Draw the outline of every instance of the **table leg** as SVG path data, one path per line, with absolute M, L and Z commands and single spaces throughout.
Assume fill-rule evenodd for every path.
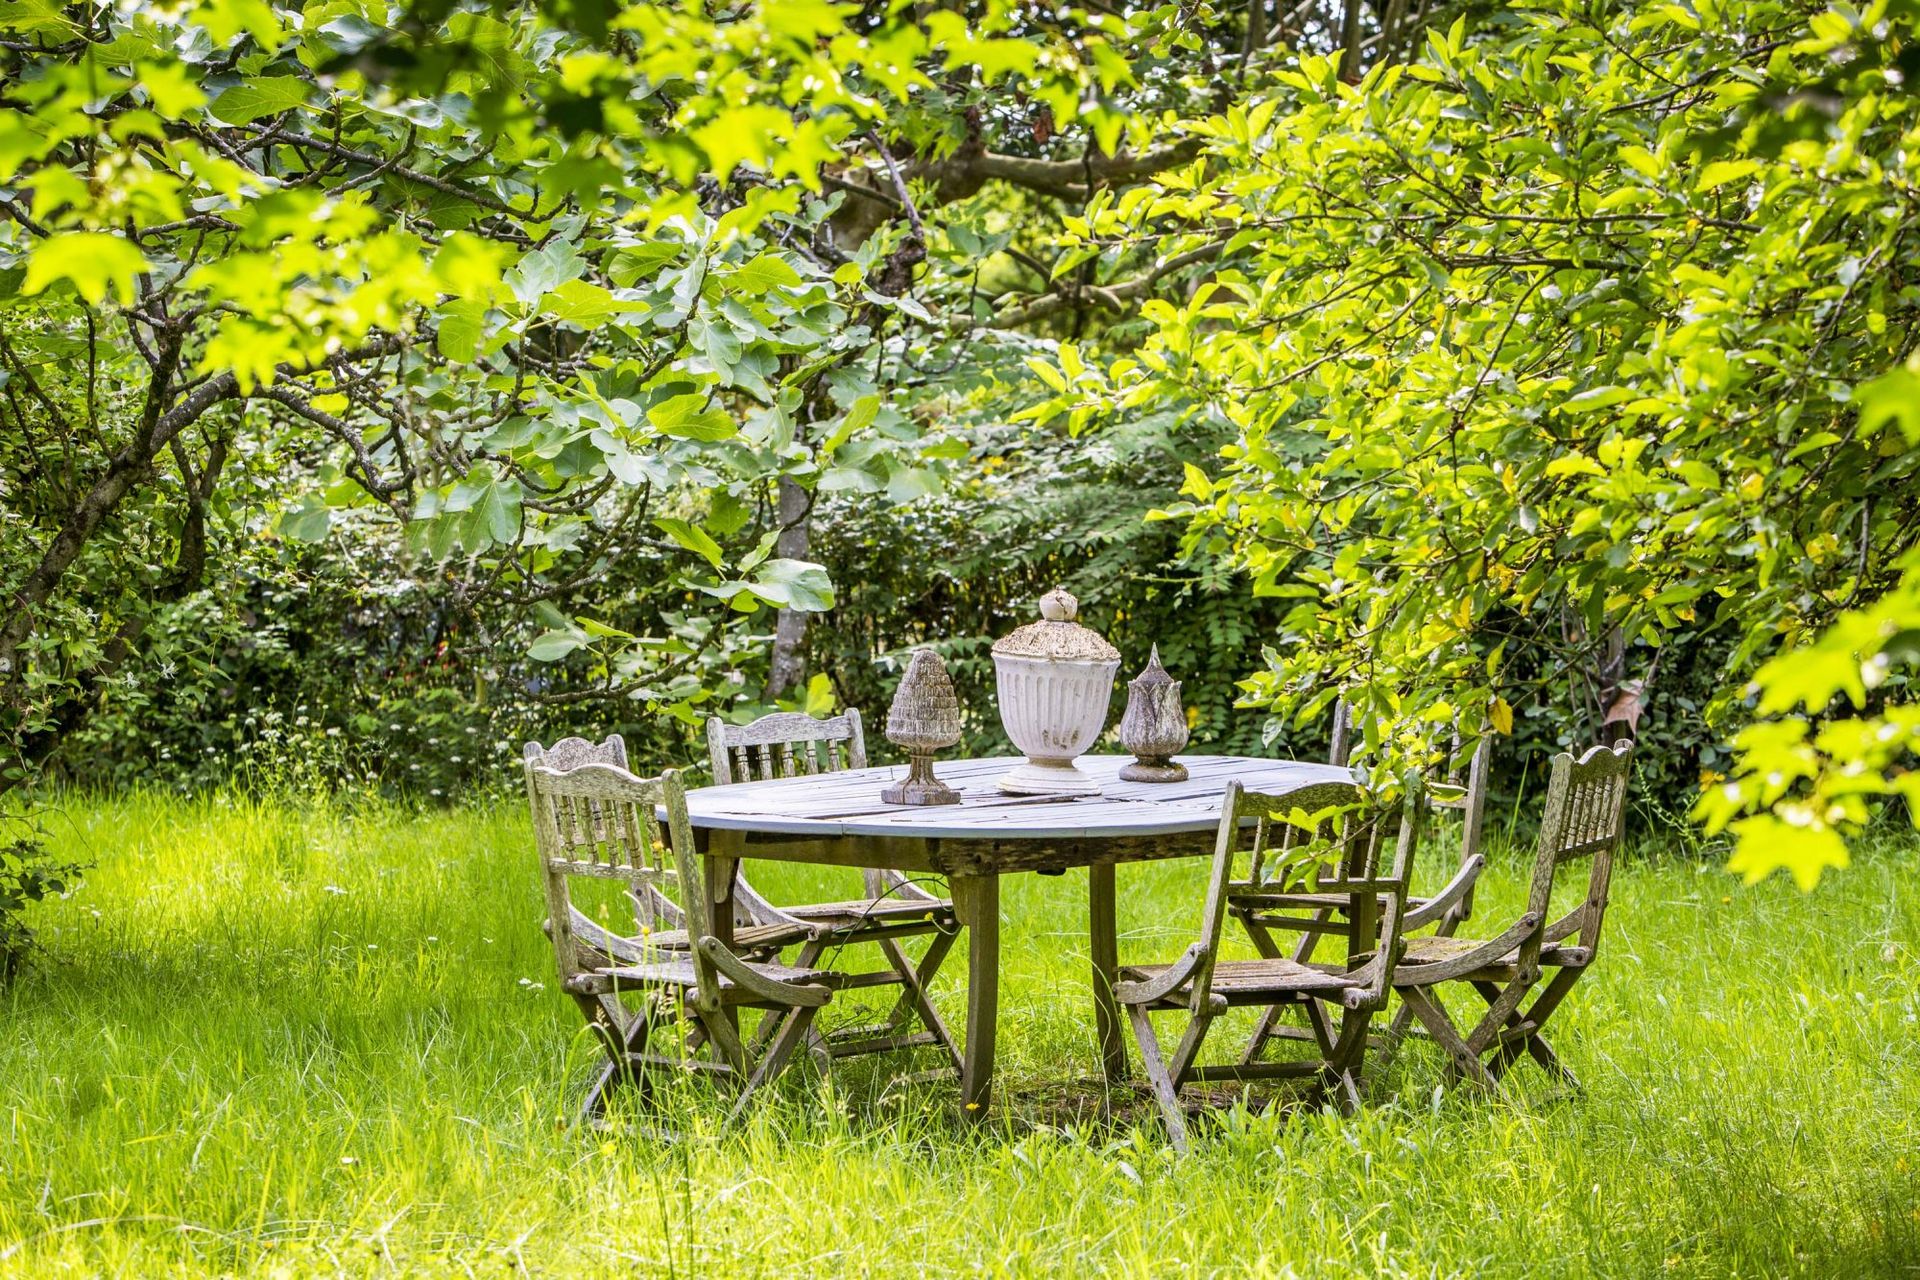
M 957 917 L 968 930 L 969 964 L 966 1031 L 961 1084 L 962 1111 L 967 1118 L 978 1121 L 986 1116 L 994 1067 L 997 1018 L 999 943 L 999 878 L 996 874 L 950 876 L 950 887 Z
M 1089 883 L 1088 888 L 1090 953 L 1097 1038 L 1104 1077 L 1110 1085 L 1124 1084 L 1128 1075 L 1128 1062 L 1120 1011 L 1113 994 L 1118 972 L 1115 865 L 1097 862 L 1088 867 Z
M 708 917 L 705 921 L 687 920 L 689 933 L 696 934 L 703 928 L 731 951 L 735 944 L 735 918 L 733 888 L 740 861 L 738 855 L 744 848 L 744 835 L 730 831 L 713 831 L 706 854 L 702 860 L 704 871 L 704 896 Z M 737 1008 L 728 1005 L 721 1014 L 733 1026 L 737 1038 L 739 1021 Z

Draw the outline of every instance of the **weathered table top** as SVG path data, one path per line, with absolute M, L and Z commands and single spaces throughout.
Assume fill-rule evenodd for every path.
M 880 800 L 882 788 L 905 775 L 905 764 L 697 789 L 686 794 L 690 819 L 695 828 L 812 837 L 919 837 L 928 839 L 1063 840 L 1169 835 L 1211 831 L 1217 826 L 1222 796 L 1229 781 L 1237 779 L 1248 789 L 1283 793 L 1316 783 L 1351 780 L 1349 770 L 1325 764 L 1224 756 L 1180 756 L 1191 776 L 1181 783 L 1137 783 L 1120 781 L 1117 773 L 1132 757 L 1121 755 L 1081 756 L 1078 766 L 1101 783 L 1102 795 L 1066 798 L 1005 795 L 996 789 L 997 778 L 1023 761 L 1016 757 L 936 762 L 936 774 L 963 796 L 960 804 L 937 806 L 888 805 Z

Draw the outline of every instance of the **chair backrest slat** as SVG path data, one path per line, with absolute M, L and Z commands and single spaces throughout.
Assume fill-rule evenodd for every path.
M 1624 831 L 1625 801 L 1634 744 L 1623 740 L 1610 747 L 1594 746 L 1577 760 L 1566 752 L 1553 757 L 1544 815 L 1541 823 L 1528 907 L 1543 920 L 1551 909 L 1552 893 L 1559 866 L 1584 858 L 1591 860 L 1586 894 L 1575 907 L 1542 928 L 1541 940 L 1550 944 L 1578 933 L 1580 944 L 1593 952 L 1597 946 L 1607 901 L 1613 860 Z
M 1284 796 L 1246 791 L 1237 781 L 1229 784 L 1222 807 L 1201 930 L 1202 962 L 1193 982 L 1192 1009 L 1198 1014 L 1208 1002 L 1230 892 L 1246 882 L 1236 876 L 1236 863 L 1244 856 L 1255 876 L 1277 838 L 1287 859 L 1299 858 L 1302 848 L 1313 861 L 1305 867 L 1283 859 L 1278 885 L 1346 895 L 1349 918 L 1356 921 L 1356 935 L 1372 940 L 1377 917 L 1381 945 L 1374 947 L 1360 978 L 1370 998 L 1382 1000 L 1398 953 L 1400 926 L 1412 860 L 1426 806 L 1424 784 L 1419 775 L 1408 775 L 1406 800 L 1394 810 L 1368 812 L 1363 808 L 1364 794 L 1353 782 L 1321 783 Z M 1296 812 L 1309 817 L 1331 810 L 1341 810 L 1308 832 L 1289 819 Z M 1314 857 L 1309 840 L 1328 841 L 1325 857 Z M 1322 866 L 1336 867 L 1330 874 L 1319 874 Z
M 1457 721 L 1449 728 L 1446 751 L 1428 774 L 1429 780 L 1443 782 L 1453 794 L 1436 793 L 1429 787 L 1428 804 L 1433 809 L 1461 814 L 1460 848 L 1463 862 L 1481 853 L 1492 747 L 1491 735 L 1483 733 L 1471 752 L 1466 752 Z M 1355 744 L 1355 728 L 1352 705 L 1343 697 L 1336 700 L 1328 762 L 1343 766 L 1349 764 Z
M 841 715 L 822 719 L 799 713 L 774 713 L 745 725 L 733 725 L 719 717 L 710 717 L 707 728 L 709 758 L 717 784 L 789 778 L 866 767 L 863 729 L 858 709 L 850 709 Z
M 551 819 L 554 848 L 542 854 L 568 863 L 569 873 L 627 881 L 637 924 L 642 931 L 679 929 L 685 924 L 685 908 L 670 894 L 679 875 L 661 863 L 660 853 L 665 837 L 650 808 L 643 814 L 638 806 L 610 804 L 590 797 L 552 794 L 550 788 L 544 802 Z M 624 739 L 615 733 L 598 743 L 572 736 L 543 749 L 538 743 L 527 743 L 522 756 L 527 769 L 541 768 L 564 773 L 589 764 L 609 765 L 627 772 L 628 760 Z M 543 802 L 535 793 L 529 776 L 529 794 L 538 820 Z

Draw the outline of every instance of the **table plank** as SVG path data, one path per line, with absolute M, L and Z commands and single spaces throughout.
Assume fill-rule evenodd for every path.
M 1228 781 L 1237 777 L 1248 788 L 1283 792 L 1316 783 L 1350 779 L 1347 770 L 1326 764 L 1217 756 L 1182 757 L 1191 774 L 1185 782 L 1166 784 L 1124 782 L 1116 776 L 1130 756 L 1082 756 L 1079 765 L 1102 785 L 1102 795 L 1082 797 L 1010 796 L 997 791 L 997 778 L 1020 762 L 1019 758 L 964 760 L 939 764 L 938 773 L 962 795 L 960 804 L 944 806 L 890 806 L 879 799 L 880 790 L 905 774 L 905 765 L 701 788 L 688 793 L 689 816 L 695 827 L 799 836 L 911 836 L 934 839 L 1064 839 L 1171 834 L 1207 830 L 1217 822 L 1219 803 Z

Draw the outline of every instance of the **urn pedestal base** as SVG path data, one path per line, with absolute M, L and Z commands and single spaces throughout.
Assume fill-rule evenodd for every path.
M 1102 794 L 1098 780 L 1076 767 L 1070 760 L 1050 760 L 1029 758 L 1026 763 L 1003 775 L 997 782 L 998 789 L 1004 793 L 1022 795 L 1095 796 Z
M 1125 781 L 1149 783 L 1168 783 L 1188 780 L 1189 774 L 1185 766 L 1172 761 L 1170 757 L 1141 757 L 1121 769 L 1118 776 Z
M 922 806 L 960 803 L 960 794 L 933 775 L 932 756 L 912 755 L 907 777 L 884 789 L 881 796 L 883 803 Z

